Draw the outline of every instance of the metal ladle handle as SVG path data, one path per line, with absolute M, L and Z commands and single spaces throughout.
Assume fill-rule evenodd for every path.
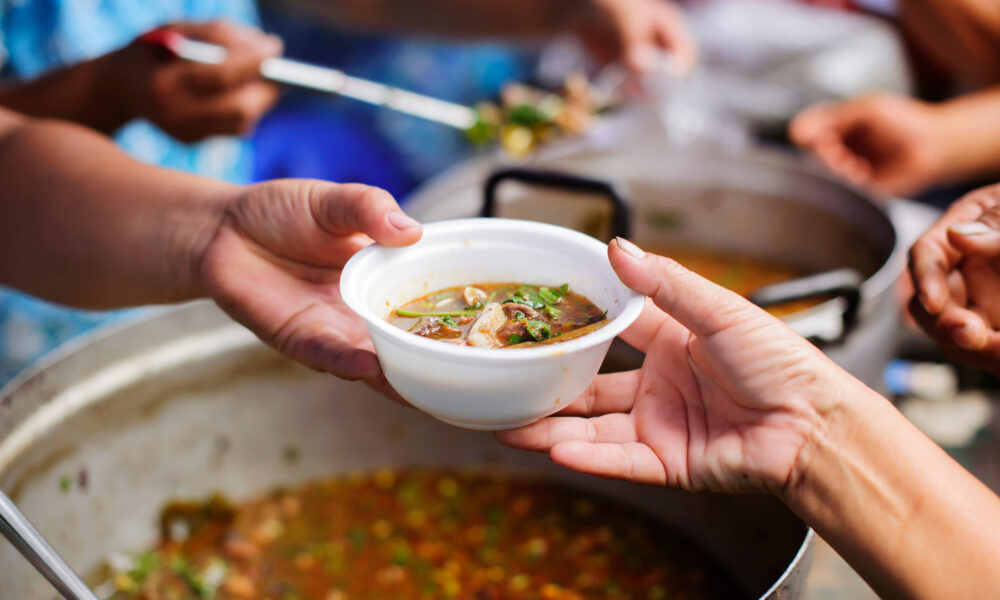
M 67 600 L 99 600 L 96 596 L 74 571 L 50 545 L 16 506 L 4 493 L 0 492 L 0 531 L 11 543 L 59 592 Z

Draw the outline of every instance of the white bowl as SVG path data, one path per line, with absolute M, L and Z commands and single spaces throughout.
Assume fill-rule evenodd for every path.
M 348 261 L 341 276 L 340 289 L 344 302 L 365 320 L 386 378 L 401 396 L 418 408 L 450 424 L 470 429 L 499 430 L 522 426 L 560 410 L 580 395 L 594 379 L 611 343 L 640 313 L 645 299 L 622 284 L 609 264 L 606 245 L 590 236 L 565 228 L 529 221 L 502 219 L 463 219 L 426 224 L 421 240 L 413 246 L 394 249 L 375 244 L 360 251 Z M 568 283 L 571 289 L 607 310 L 608 324 L 593 332 L 566 342 L 520 349 L 489 349 L 449 344 L 418 336 L 391 325 L 386 319 L 398 307 L 418 297 L 447 287 L 486 282 L 514 282 L 552 286 Z

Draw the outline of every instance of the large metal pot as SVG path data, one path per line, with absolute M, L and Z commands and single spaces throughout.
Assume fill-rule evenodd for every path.
M 759 150 L 749 153 L 680 152 L 672 149 L 645 146 L 641 149 L 579 152 L 557 158 L 533 160 L 511 173 L 490 156 L 475 160 L 445 172 L 416 191 L 407 201 L 406 211 L 423 221 L 468 217 L 487 212 L 500 216 L 546 221 L 582 230 L 602 238 L 626 230 L 629 237 L 647 249 L 693 245 L 704 249 L 743 254 L 790 265 L 811 273 L 848 270 L 857 274 L 854 283 L 835 277 L 816 291 L 833 292 L 834 299 L 784 318 L 794 330 L 817 342 L 833 359 L 868 384 L 880 388 L 883 370 L 894 351 L 900 312 L 891 290 L 905 263 L 905 248 L 898 242 L 892 222 L 871 199 L 783 154 Z M 622 199 L 627 215 L 615 214 Z M 501 184 L 509 178 L 522 181 Z
M 386 465 L 485 465 L 537 473 L 615 498 L 653 514 L 698 541 L 732 573 L 752 597 L 792 599 L 798 597 L 812 557 L 813 533 L 773 497 L 685 493 L 579 476 L 552 465 L 545 456 L 500 448 L 491 435 L 454 428 L 376 396 L 362 385 L 308 371 L 278 356 L 208 303 L 197 303 L 106 330 L 58 353 L 0 392 L 0 484 L 75 568 L 84 573 L 97 567 L 110 551 L 137 551 L 155 541 L 158 511 L 171 499 L 204 497 L 218 490 L 238 499 L 311 478 Z M 54 593 L 9 546 L 0 540 L 0 599 L 48 600 Z

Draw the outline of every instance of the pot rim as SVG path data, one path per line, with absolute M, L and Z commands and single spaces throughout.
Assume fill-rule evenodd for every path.
M 128 330 L 163 319 L 178 316 L 207 317 L 213 319 L 207 328 L 189 331 L 181 336 L 173 335 L 167 340 L 156 340 L 159 344 L 183 341 L 187 336 L 223 336 L 227 350 L 237 350 L 251 346 L 259 346 L 260 342 L 247 330 L 224 315 L 218 307 L 208 300 L 199 300 L 191 302 L 163 307 L 153 311 L 144 311 L 117 321 L 99 326 L 58 347 L 44 356 L 0 389 L 0 402 L 16 397 L 18 391 L 63 362 L 88 350 L 98 351 L 91 346 L 127 334 Z M 761 593 L 760 600 L 770 599 L 795 573 L 804 569 L 803 578 L 808 574 L 808 564 L 802 565 L 808 559 L 815 542 L 815 532 L 805 525 L 805 532 L 786 568 L 767 590 Z M 0 440 L 0 473 L 6 472 L 26 448 L 11 448 L 13 441 L 8 437 Z M 39 405 L 42 409 L 55 400 L 63 404 L 68 400 L 59 393 L 79 382 L 73 382 L 68 386 L 59 388 Z M 87 375 L 97 378 L 108 375 L 109 370 L 114 369 L 119 361 L 115 360 L 108 364 L 102 364 Z M 37 406 L 14 425 L 15 430 L 39 415 Z M 52 416 L 59 416 L 62 420 L 72 415 L 58 407 L 52 406 Z
M 879 296 L 892 287 L 905 266 L 906 248 L 885 208 L 884 204 L 856 186 L 841 180 L 819 166 L 792 152 L 770 146 L 756 146 L 738 153 L 721 149 L 696 148 L 686 152 L 687 158 L 694 154 L 698 159 L 736 161 L 782 171 L 797 176 L 812 177 L 825 184 L 840 188 L 864 203 L 884 220 L 883 224 L 892 235 L 892 239 L 884 243 L 891 248 L 882 264 L 860 284 L 860 290 L 863 303 Z M 469 188 L 477 189 L 494 169 L 516 165 L 520 166 L 557 169 L 567 160 L 599 158 L 612 155 L 615 151 L 601 148 L 586 148 L 575 153 L 547 157 L 540 155 L 521 161 L 514 161 L 490 154 L 479 156 L 453 166 L 424 182 L 404 199 L 403 207 L 412 217 L 415 207 L 418 214 L 431 206 L 432 199 L 439 200 Z M 786 315 L 781 319 L 792 326 L 809 321 L 839 308 L 837 299 L 831 299 L 809 308 Z M 674 153 L 678 150 L 665 147 L 663 154 Z M 636 156 L 646 157 L 651 153 L 645 149 Z

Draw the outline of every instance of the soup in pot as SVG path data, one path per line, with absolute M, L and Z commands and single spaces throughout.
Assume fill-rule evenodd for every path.
M 746 598 L 730 578 L 699 546 L 658 522 L 608 500 L 578 490 L 540 480 L 497 473 L 383 469 L 370 473 L 317 481 L 234 506 L 218 498 L 202 505 L 176 505 L 163 512 L 162 540 L 156 548 L 136 558 L 130 568 L 113 574 L 114 600 L 270 599 L 275 600 L 439 600 L 451 598 L 474 600 L 581 600 L 585 599 L 688 600 Z
M 684 248 L 673 246 L 652 246 L 650 251 L 673 259 L 687 268 L 718 284 L 744 296 L 750 296 L 760 288 L 800 277 L 807 274 L 804 270 L 774 262 L 739 254 L 732 254 L 700 249 Z M 822 297 L 789 302 L 767 308 L 768 312 L 780 317 L 807 309 L 822 302 Z

